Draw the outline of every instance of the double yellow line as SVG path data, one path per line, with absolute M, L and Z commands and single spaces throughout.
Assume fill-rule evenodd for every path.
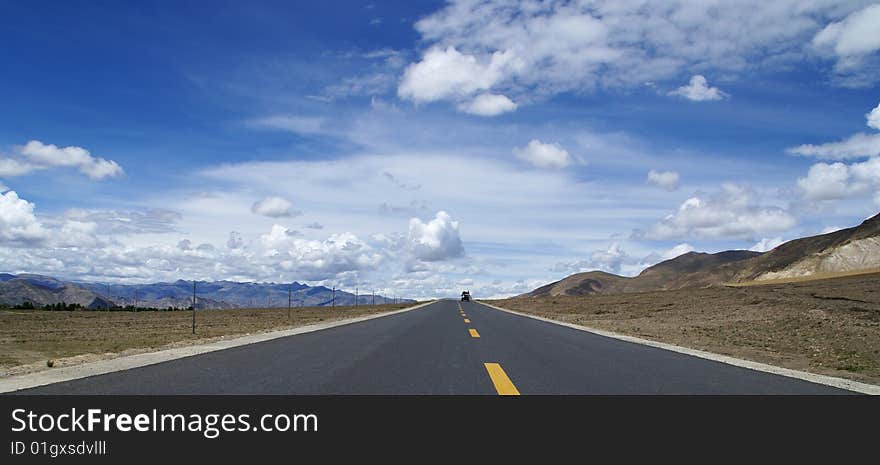
M 484 366 L 496 390 L 499 395 L 520 395 L 520 393 L 503 369 L 499 363 L 484 363 Z M 468 319 L 459 301 L 458 306 L 461 315 L 465 323 L 469 324 L 472 322 Z M 476 329 L 472 328 L 468 328 L 469 333 L 472 338 L 481 338 Z

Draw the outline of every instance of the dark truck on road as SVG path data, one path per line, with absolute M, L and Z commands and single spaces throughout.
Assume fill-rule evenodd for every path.
M 470 292 L 468 291 L 463 291 L 461 295 L 461 301 L 470 301 L 471 299 Z

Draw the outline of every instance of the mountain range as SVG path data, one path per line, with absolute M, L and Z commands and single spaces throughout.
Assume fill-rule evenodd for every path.
M 591 271 L 574 274 L 563 279 L 540 287 L 519 297 L 541 297 L 567 295 L 611 294 L 633 292 L 641 292 L 734 284 L 755 283 L 777 280 L 808 279 L 812 277 L 828 277 L 837 274 L 880 268 L 880 213 L 866 220 L 857 226 L 819 235 L 792 240 L 764 253 L 744 250 L 730 250 L 717 253 L 690 252 L 647 268 L 635 277 L 627 277 L 601 271 Z
M 17 274 L 0 273 L 0 306 L 15 306 L 28 302 L 38 307 L 56 303 L 78 304 L 85 308 L 98 310 L 116 306 L 135 306 L 145 308 L 186 308 L 192 305 L 193 281 L 180 281 L 133 285 L 63 281 L 52 277 L 33 274 Z M 197 309 L 208 309 L 288 307 L 288 286 L 290 286 L 290 298 L 292 306 L 328 306 L 334 304 L 334 290 L 323 286 L 310 286 L 299 283 L 247 283 L 228 281 L 196 281 Z M 335 290 L 335 305 L 354 305 L 356 294 Z M 361 294 L 356 301 L 361 305 L 373 304 L 372 294 Z M 376 294 L 375 304 L 393 303 L 393 299 Z M 397 299 L 398 302 L 415 302 L 408 299 Z

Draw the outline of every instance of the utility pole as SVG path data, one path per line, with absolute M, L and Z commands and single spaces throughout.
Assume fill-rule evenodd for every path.
M 195 322 L 196 300 L 196 282 L 194 279 L 193 284 L 192 311 L 192 333 L 194 336 L 195 332 Z
M 332 289 L 332 302 L 331 306 L 335 308 L 335 292 L 336 294 L 335 284 Z
M 371 306 L 375 306 L 375 289 L 372 289 L 372 301 Z
M 290 318 L 291 301 L 292 293 L 292 286 L 290 283 L 288 286 L 288 310 L 287 315 L 288 321 Z
M 138 310 L 138 290 L 137 286 L 135 286 L 134 291 L 134 311 L 137 312 Z
M 355 304 L 355 308 L 359 307 L 358 306 L 359 289 L 357 285 L 356 287 L 356 293 Z

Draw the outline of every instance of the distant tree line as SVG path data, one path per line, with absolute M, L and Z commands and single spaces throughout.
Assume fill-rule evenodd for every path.
M 114 305 L 109 307 L 105 306 L 90 309 L 80 304 L 76 303 L 67 304 L 63 302 L 39 306 L 30 301 L 26 301 L 12 306 L 0 305 L 0 308 L 19 310 L 35 310 L 58 311 L 80 311 L 84 310 L 99 311 L 127 311 L 131 312 L 146 311 L 177 311 L 192 310 L 192 306 L 186 307 L 175 307 L 171 306 L 164 308 L 133 306 L 134 305 L 120 306 Z

